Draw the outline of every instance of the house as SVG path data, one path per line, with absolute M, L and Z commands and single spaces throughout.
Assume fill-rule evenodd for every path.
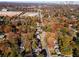
M 4 8 L 0 11 L 8 11 L 8 9 Z

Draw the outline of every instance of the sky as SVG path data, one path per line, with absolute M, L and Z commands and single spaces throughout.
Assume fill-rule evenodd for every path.
M 76 1 L 76 3 L 79 3 L 77 1 L 79 1 L 79 0 L 0 0 L 0 2 L 53 2 L 57 3 L 61 1 L 61 2 L 66 1 Z
M 42 2 L 47 1 L 45 2 L 57 1 L 79 1 L 79 0 L 0 0 L 1 1 L 20 1 L 29 2 L 27 1 L 32 2 L 30 1 L 38 2 L 38 1 Z

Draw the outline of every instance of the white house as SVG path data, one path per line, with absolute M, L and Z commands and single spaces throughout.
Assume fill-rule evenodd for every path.
M 4 8 L 0 11 L 7 11 L 9 9 Z

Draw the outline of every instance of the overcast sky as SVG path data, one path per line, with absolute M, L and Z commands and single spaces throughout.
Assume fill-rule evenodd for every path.
M 61 2 L 66 1 L 75 1 L 77 2 L 74 2 L 78 4 L 79 0 L 4 0 L 0 0 L 1 3 L 2 1 L 5 2 L 52 2 L 59 3 L 61 1 Z
M 40 1 L 41 2 L 45 1 L 49 2 L 54 1 L 79 1 L 79 0 L 1 0 L 0 1 L 22 1 L 26 2 L 24 1 L 28 2 L 29 1 L 29 2 L 33 1 L 36 2 Z

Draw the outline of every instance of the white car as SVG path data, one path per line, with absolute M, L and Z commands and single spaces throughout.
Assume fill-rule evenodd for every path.
M 2 39 L 4 36 L 5 35 L 0 35 L 0 39 Z

